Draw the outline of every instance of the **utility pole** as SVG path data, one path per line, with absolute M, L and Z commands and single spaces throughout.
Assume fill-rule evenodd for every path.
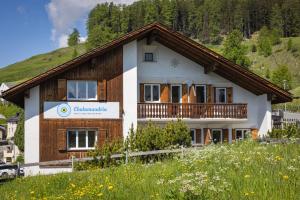
M 286 86 L 287 80 L 283 80 L 283 84 L 284 90 L 286 90 Z M 286 103 L 284 103 L 284 110 L 286 113 Z

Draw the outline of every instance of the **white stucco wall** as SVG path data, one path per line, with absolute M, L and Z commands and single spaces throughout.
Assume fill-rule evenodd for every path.
M 24 159 L 25 163 L 30 163 L 39 162 L 39 127 L 40 123 L 39 118 L 39 112 L 40 98 L 39 100 L 40 95 L 39 86 L 37 86 L 29 90 L 29 98 L 25 97 L 24 101 L 25 121 L 25 126 L 24 141 L 25 139 L 24 148 Z M 25 172 L 26 174 L 26 169 Z
M 123 111 L 124 109 L 123 118 L 123 134 L 124 140 L 127 136 L 129 130 L 133 124 L 134 129 L 137 125 L 137 88 L 138 90 L 137 83 L 137 41 L 135 40 L 123 46 Z
M 267 99 L 267 95 L 258 96 L 245 89 L 214 73 L 205 74 L 202 66 L 183 56 L 157 42 L 152 43 L 152 49 L 155 49 L 157 60 L 156 62 L 143 62 L 143 54 L 148 47 L 145 47 L 146 43 L 145 39 L 138 42 L 138 83 L 159 83 L 180 84 L 185 83 L 189 85 L 192 84 L 211 84 L 215 87 L 233 87 L 233 103 L 247 103 L 248 116 L 248 120 L 240 120 L 223 122 L 218 121 L 209 121 L 199 122 L 195 121 L 191 122 L 186 122 L 193 128 L 207 128 L 205 127 L 214 128 L 258 128 L 260 134 L 266 134 L 267 130 L 271 129 L 271 103 Z M 175 68 L 173 65 L 175 59 L 178 64 Z M 138 89 L 138 93 L 137 97 L 140 97 Z

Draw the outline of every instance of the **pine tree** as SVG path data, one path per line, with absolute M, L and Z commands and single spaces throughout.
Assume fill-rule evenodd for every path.
M 258 40 L 258 46 L 259 52 L 260 54 L 265 56 L 266 57 L 270 55 L 271 55 L 272 51 L 271 40 L 269 36 L 270 32 L 266 26 L 265 26 L 260 30 Z
M 286 89 L 288 90 L 292 89 L 292 76 L 287 66 L 283 65 L 280 65 L 273 71 L 271 79 L 272 82 L 282 88 L 284 87 L 284 83 L 286 83 Z
M 271 18 L 271 28 L 277 32 L 281 37 L 283 34 L 283 20 L 281 12 L 281 10 L 278 4 L 276 4 L 272 7 Z
M 68 42 L 68 46 L 75 46 L 79 43 L 79 39 L 80 35 L 77 29 L 75 28 L 74 28 L 72 33 L 69 35 Z
M 227 37 L 224 43 L 224 47 L 223 52 L 224 56 L 235 63 L 247 68 L 250 64 L 250 61 L 248 57 L 246 56 L 247 50 L 246 46 L 242 45 L 243 38 L 242 33 L 238 30 L 233 30 Z
M 78 55 L 77 49 L 75 48 L 74 48 L 72 56 L 72 58 L 76 58 Z
M 99 26 L 95 26 L 88 34 L 87 47 L 87 49 L 91 50 L 90 49 L 98 47 L 112 40 L 116 37 L 116 33 L 115 35 L 108 27 L 102 27 L 98 25 Z

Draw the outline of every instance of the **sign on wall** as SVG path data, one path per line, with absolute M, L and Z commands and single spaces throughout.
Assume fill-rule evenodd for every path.
M 105 103 L 95 102 L 44 102 L 44 118 L 47 119 L 63 119 L 61 118 L 70 119 L 79 119 L 77 118 L 83 119 L 81 118 L 90 119 L 118 119 L 119 117 L 119 102 L 109 102 Z

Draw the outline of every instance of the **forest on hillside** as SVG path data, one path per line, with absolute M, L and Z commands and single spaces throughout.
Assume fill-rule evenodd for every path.
M 222 40 L 222 35 L 225 35 L 236 29 L 240 31 L 244 37 L 249 38 L 255 32 L 265 26 L 269 28 L 277 31 L 280 36 L 287 37 L 298 36 L 300 33 L 300 0 L 141 0 L 129 5 L 116 5 L 112 3 L 99 4 L 90 12 L 87 23 L 88 39 L 88 47 L 91 48 L 102 44 L 122 34 L 129 32 L 154 21 L 157 21 L 169 26 L 175 30 L 179 31 L 190 37 L 197 39 L 203 43 L 219 44 Z

